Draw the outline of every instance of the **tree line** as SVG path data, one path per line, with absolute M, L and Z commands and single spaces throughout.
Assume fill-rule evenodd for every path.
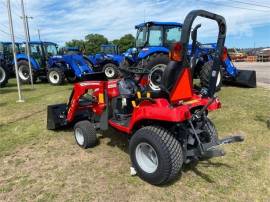
M 66 46 L 71 47 L 77 47 L 85 53 L 83 54 L 95 54 L 100 52 L 100 46 L 103 44 L 111 44 L 118 45 L 121 53 L 126 51 L 129 48 L 134 47 L 134 43 L 135 39 L 133 35 L 131 34 L 127 34 L 123 36 L 119 39 L 116 39 L 112 41 L 109 41 L 104 35 L 98 34 L 89 34 L 85 36 L 84 40 L 78 40 L 74 39 L 65 43 Z

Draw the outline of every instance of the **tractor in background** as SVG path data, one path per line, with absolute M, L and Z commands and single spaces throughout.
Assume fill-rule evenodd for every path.
M 112 79 L 116 78 L 119 76 L 119 72 L 118 68 L 121 62 L 123 61 L 124 57 L 124 56 L 119 53 L 119 48 L 117 45 L 111 44 L 105 44 L 100 46 L 100 53 L 98 53 L 94 55 L 89 55 L 88 58 L 93 66 L 94 66 L 95 71 L 100 72 L 104 72 L 107 77 L 107 78 Z
M 54 85 L 58 85 L 63 84 L 66 78 L 70 82 L 74 82 L 82 79 L 85 74 L 89 74 L 93 72 L 90 63 L 86 63 L 82 55 L 76 54 L 70 54 L 58 55 L 58 45 L 52 42 L 43 42 L 40 41 L 36 42 L 29 42 L 30 50 L 31 58 L 30 58 L 33 71 L 33 80 L 35 83 L 38 79 L 42 80 L 47 80 Z M 17 54 L 18 66 L 18 71 L 21 82 L 26 83 L 30 83 L 29 62 L 27 56 L 24 52 Z
M 135 44 L 135 48 L 131 48 L 124 53 L 125 59 L 120 64 L 126 68 L 133 66 L 136 66 L 146 68 L 150 72 L 148 76 L 149 86 L 152 90 L 159 90 L 159 84 L 160 84 L 163 72 L 169 61 L 169 50 L 172 44 L 179 40 L 181 36 L 182 24 L 175 22 L 147 22 L 134 26 L 137 31 Z M 189 59 L 192 60 L 192 65 L 194 76 L 200 79 L 201 85 L 207 87 L 209 86 L 210 71 L 213 55 L 216 50 L 216 44 L 201 44 L 197 40 L 193 46 L 189 45 L 188 50 Z M 222 82 L 237 85 L 241 85 L 249 87 L 256 87 L 256 71 L 239 70 L 233 65 L 225 47 L 222 62 L 222 67 L 218 75 L 217 84 L 217 89 L 220 89 Z M 200 25 L 195 27 L 196 33 Z M 195 30 L 193 35 L 195 36 Z M 193 51 L 191 47 L 193 47 Z
M 12 43 L 10 42 L 0 42 L 0 87 L 4 87 L 7 84 L 9 77 L 15 75 L 14 63 L 13 56 Z M 21 46 L 21 43 L 15 43 L 16 52 L 20 54 L 23 50 Z

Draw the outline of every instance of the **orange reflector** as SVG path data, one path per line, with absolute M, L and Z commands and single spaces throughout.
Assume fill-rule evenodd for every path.
M 141 92 L 138 91 L 137 94 L 138 99 L 141 99 Z
M 171 60 L 180 62 L 182 59 L 182 44 L 180 42 L 176 42 L 178 43 L 173 44 L 173 46 L 171 50 L 169 55 L 170 59 Z
M 132 101 L 132 105 L 135 109 L 137 107 L 136 104 L 136 102 L 134 101 Z
M 103 93 L 99 93 L 98 102 L 102 104 L 104 103 L 104 94 Z
M 224 48 L 223 51 L 221 58 L 221 59 L 223 62 L 227 59 L 228 55 L 227 48 Z
M 171 101 L 174 102 L 182 100 L 186 100 L 191 98 L 192 96 L 192 80 L 191 75 L 190 68 L 184 68 L 181 74 L 180 75 L 175 87 L 174 87 L 170 96 Z

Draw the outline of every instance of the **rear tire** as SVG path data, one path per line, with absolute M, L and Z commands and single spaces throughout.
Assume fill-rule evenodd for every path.
M 130 157 L 133 165 L 136 170 L 139 177 L 148 182 L 155 185 L 159 185 L 167 183 L 176 178 L 177 174 L 178 174 L 182 167 L 183 161 L 183 154 L 181 145 L 179 141 L 175 139 L 171 133 L 165 129 L 161 127 L 151 126 L 140 128 L 132 137 L 129 145 Z
M 52 68 L 48 70 L 47 77 L 48 81 L 53 85 L 62 85 L 64 83 L 65 79 L 65 75 L 63 71 L 64 70 L 62 70 L 59 68 Z
M 203 65 L 199 74 L 200 82 L 202 87 L 209 88 L 210 82 L 211 69 L 213 64 L 213 61 L 209 61 L 207 62 Z M 222 83 L 222 78 L 223 76 L 221 68 L 220 71 L 218 74 L 218 76 L 216 86 L 216 91 L 219 91 L 221 89 Z
M 118 77 L 118 70 L 117 65 L 116 65 L 112 63 L 108 63 L 103 66 L 103 71 L 108 79 L 114 79 Z
M 75 139 L 78 145 L 83 148 L 85 149 L 90 147 L 94 147 L 97 143 L 98 141 L 96 133 L 96 131 L 93 124 L 89 121 L 88 120 L 84 120 L 76 123 L 74 127 L 74 133 Z
M 205 117 L 205 123 L 202 128 L 202 129 L 204 132 L 200 136 L 200 140 L 204 143 L 216 143 L 218 139 L 218 134 L 216 129 L 212 121 L 207 117 Z
M 3 66 L 0 66 L 0 88 L 5 87 L 8 82 L 9 77 L 9 73 L 7 69 Z
M 169 62 L 169 58 L 167 54 L 163 53 L 155 53 L 147 58 L 146 60 L 143 60 L 143 64 L 142 65 L 142 61 L 138 64 L 146 68 L 150 71 L 150 72 L 148 76 L 149 84 L 150 89 L 155 91 L 160 89 L 159 85 L 161 84 L 162 76 L 163 73 L 166 67 Z

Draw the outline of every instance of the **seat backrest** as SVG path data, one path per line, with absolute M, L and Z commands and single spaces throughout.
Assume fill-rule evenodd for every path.
M 170 92 L 175 84 L 183 68 L 181 64 L 178 64 L 182 62 L 170 61 L 164 71 L 162 75 L 162 82 L 161 80 L 162 87 L 163 87 L 168 91 Z
M 192 97 L 192 82 L 191 71 L 189 67 L 184 67 L 182 63 L 183 62 L 170 61 L 168 65 L 165 69 L 162 78 L 162 86 L 170 95 L 170 100 L 171 102 L 175 102 L 188 99 Z

